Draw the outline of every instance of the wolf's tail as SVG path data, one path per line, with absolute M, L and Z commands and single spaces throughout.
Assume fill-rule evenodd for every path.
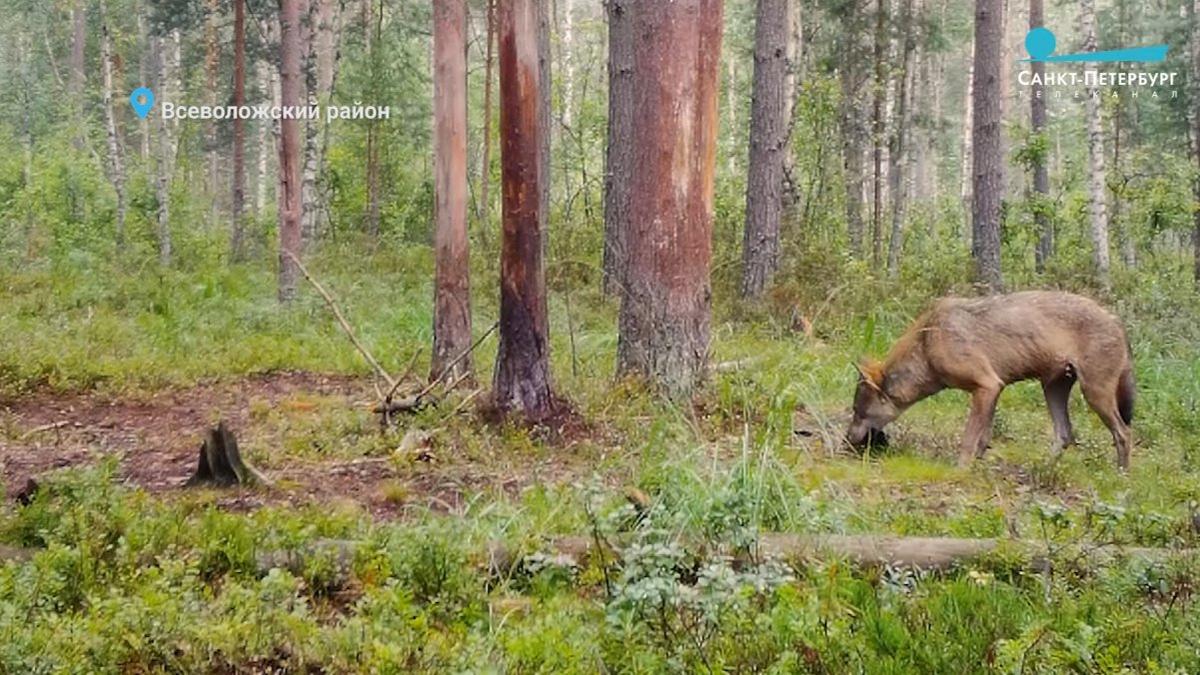
M 1133 414 L 1136 391 L 1135 383 L 1131 365 L 1127 365 L 1121 374 L 1117 388 L 1117 402 L 1119 414 L 1126 425 L 1131 425 L 1133 418 Z

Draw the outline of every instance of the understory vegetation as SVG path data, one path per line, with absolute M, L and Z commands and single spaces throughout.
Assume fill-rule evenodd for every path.
M 1200 490 L 1196 301 L 1187 285 L 1120 279 L 1113 306 L 1130 324 L 1139 388 L 1133 468 L 1127 477 L 1115 471 L 1109 435 L 1075 395 L 1072 410 L 1081 445 L 1050 457 L 1048 419 L 1036 384 L 1012 386 L 1002 399 L 993 449 L 970 471 L 952 465 L 967 399 L 950 391 L 918 406 L 901 420 L 890 449 L 855 456 L 838 445 L 855 379 L 852 359 L 883 352 L 930 296 L 962 289 L 954 268 L 906 270 L 902 286 L 875 282 L 851 264 L 794 273 L 821 283 L 782 283 L 768 302 L 750 308 L 717 302 L 711 380 L 691 408 L 668 403 L 635 384 L 612 380 L 613 309 L 587 278 L 555 277 L 551 308 L 555 382 L 588 428 L 570 439 L 485 422 L 451 399 L 380 432 L 369 410 L 324 404 L 255 412 L 256 424 L 275 424 L 279 433 L 246 443 L 250 457 L 268 472 L 296 461 L 346 462 L 380 457 L 408 476 L 434 470 L 397 449 L 411 428 L 429 432 L 441 471 L 490 467 L 517 472 L 549 460 L 560 468 L 515 492 L 489 483 L 469 489 L 452 510 L 429 505 L 417 489 L 398 483 L 389 498 L 407 504 L 398 518 L 375 519 L 354 498 L 295 507 L 227 508 L 217 491 L 149 493 L 131 483 L 115 457 L 49 475 L 27 505 L 7 499 L 0 520 L 0 544 L 35 549 L 33 560 L 0 566 L 0 670 L 7 672 L 275 672 L 279 671 L 738 672 L 1191 672 L 1200 666 L 1200 612 L 1195 611 Z M 0 310 L 0 368 L 5 399 L 58 390 L 147 399 L 203 381 L 290 369 L 369 376 L 370 371 L 314 293 L 279 311 L 265 270 L 196 261 L 183 269 L 133 274 L 97 258 L 7 268 L 1 281 L 9 299 Z M 364 343 L 396 373 L 429 341 L 429 259 L 424 247 L 386 247 L 348 267 L 348 250 L 328 244 L 310 266 L 333 292 Z M 856 566 L 845 560 L 766 559 L 753 553 L 761 532 L 938 535 L 1033 540 L 1054 565 L 1042 571 L 1024 553 L 1000 551 L 943 573 Z M 1178 555 L 1087 565 L 1080 551 L 1106 543 L 1180 550 Z M 565 534 L 626 542 L 619 555 L 563 558 L 551 543 Z M 261 569 L 259 556 L 278 551 L 310 552 L 293 571 Z M 330 539 L 358 541 L 346 570 L 314 544 Z M 499 544 L 522 555 L 523 563 L 510 571 L 489 568 L 489 550 Z M 494 289 L 478 288 L 478 327 L 495 316 Z M 26 431 L 8 414 L 0 437 L 15 445 Z M 794 314 L 812 321 L 811 337 L 793 329 Z M 493 349 L 479 348 L 477 369 L 487 373 Z

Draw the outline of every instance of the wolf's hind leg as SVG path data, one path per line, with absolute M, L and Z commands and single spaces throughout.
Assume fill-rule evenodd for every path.
M 1056 455 L 1060 454 L 1064 448 L 1075 443 L 1072 426 L 1069 415 L 1069 398 L 1075 379 L 1070 373 L 1065 373 L 1054 379 L 1042 382 L 1045 399 L 1052 422 L 1055 437 L 1052 446 L 1052 452 Z
M 1117 394 L 1117 383 L 1108 381 L 1094 381 L 1084 377 L 1081 381 L 1081 389 L 1089 405 L 1109 429 L 1113 437 L 1118 467 L 1123 471 L 1128 469 L 1132 437 L 1131 429 L 1123 420 L 1120 413 Z

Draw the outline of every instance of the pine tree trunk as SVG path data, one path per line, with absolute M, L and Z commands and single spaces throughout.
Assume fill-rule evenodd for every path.
M 603 289 L 605 294 L 620 293 L 624 285 L 623 275 L 627 265 L 627 252 L 625 239 L 628 228 L 629 180 L 633 155 L 632 135 L 634 114 L 633 101 L 633 56 L 634 38 L 630 0 L 606 0 L 605 5 L 608 22 L 608 115 L 605 178 L 603 272 Z
M 1033 183 L 1032 190 L 1035 226 L 1038 233 L 1038 241 L 1035 251 L 1035 266 L 1038 273 L 1044 272 L 1046 264 L 1053 255 L 1054 247 L 1053 230 L 1046 210 L 1047 206 L 1046 201 L 1049 197 L 1049 179 L 1045 153 L 1040 153 L 1035 158 L 1032 169 L 1033 175 Z M 1044 148 L 1048 150 L 1045 136 L 1046 112 L 1045 90 L 1040 81 L 1045 75 L 1045 62 L 1034 61 L 1030 64 L 1034 83 L 1031 90 L 1031 128 L 1033 136 L 1041 142 Z M 1044 25 L 1044 13 L 1043 0 L 1030 0 L 1029 23 L 1030 30 Z
M 973 148 L 972 248 L 976 271 L 976 280 L 992 292 L 999 292 L 1003 285 L 1000 263 L 1000 234 L 1004 180 L 1002 145 L 1002 98 L 996 95 L 1002 73 L 1002 0 L 976 0 L 975 15 L 975 46 L 972 94 L 973 102 L 972 144 Z
M 786 99 L 788 36 L 788 0 L 758 0 L 755 25 L 754 67 L 749 156 L 746 187 L 746 215 L 743 245 L 743 270 L 741 292 L 745 298 L 759 297 L 770 284 L 778 265 L 780 224 L 782 211 L 787 130 Z
M 638 40 L 634 43 L 632 97 L 635 110 L 672 110 L 674 115 L 638 115 L 633 119 L 627 267 L 619 320 L 618 371 L 647 377 L 669 396 L 686 397 L 703 378 L 709 345 L 711 296 L 710 277 L 718 91 L 723 3 L 719 0 L 680 0 L 670 3 L 644 3 L 628 7 L 635 35 L 654 35 L 654 40 Z
M 1100 287 L 1107 290 L 1110 286 L 1109 230 L 1106 200 L 1106 177 L 1100 95 L 1098 88 L 1089 85 L 1086 89 L 1087 134 L 1089 154 L 1089 168 L 1088 172 L 1090 229 L 1093 248 L 1093 262 L 1096 279 Z M 1083 51 L 1095 51 L 1097 43 L 1095 5 L 1094 0 L 1080 0 L 1081 31 L 1084 38 Z
M 843 168 L 847 229 L 852 255 L 862 260 L 864 254 L 864 232 L 865 226 L 863 215 L 865 181 L 864 177 L 865 127 L 861 109 L 861 100 L 859 96 L 863 79 L 861 75 L 860 49 L 857 33 L 852 26 L 845 26 L 843 31 L 849 43 L 844 55 L 845 62 L 839 72 L 841 89 L 840 120 L 843 154 Z
M 552 412 L 553 400 L 550 384 L 547 300 L 543 263 L 543 233 L 546 223 L 543 183 L 549 179 L 544 153 L 547 118 L 543 110 L 542 31 L 544 17 L 536 0 L 500 0 L 498 7 L 498 30 L 500 86 L 503 229 L 501 248 L 501 287 L 498 355 L 494 373 L 493 402 L 499 411 L 516 413 L 534 421 Z
M 467 17 L 466 0 L 433 0 L 434 76 L 435 228 L 435 287 L 433 329 L 433 345 L 430 379 L 438 377 L 449 364 L 454 362 L 451 380 L 471 373 L 470 355 L 457 359 L 470 348 L 471 324 L 467 222 L 467 144 L 466 39 Z
M 907 183 L 905 166 L 910 155 L 908 136 L 911 112 L 910 98 L 912 89 L 910 80 L 914 75 L 912 63 L 916 42 L 913 32 L 913 0 L 904 0 L 901 16 L 901 32 L 904 40 L 896 82 L 896 94 L 895 126 L 891 151 L 889 155 L 890 163 L 889 177 L 892 200 L 891 219 L 891 235 L 889 241 L 887 267 L 889 276 L 894 277 L 898 272 L 906 204 L 906 189 Z
M 231 222 L 232 231 L 231 240 L 231 257 L 235 262 L 244 259 L 244 215 L 246 184 L 245 167 L 245 121 L 236 115 L 233 122 Z M 245 105 L 245 0 L 234 0 L 234 58 L 233 107 L 239 108 Z
M 302 251 L 302 223 L 304 207 L 302 193 L 303 168 L 301 120 L 285 116 L 280 121 L 279 165 L 280 189 L 277 197 L 279 216 L 279 248 L 278 295 L 280 302 L 290 302 L 296 297 L 299 270 L 294 258 L 299 258 Z M 303 20 L 307 4 L 305 0 L 280 0 L 280 72 L 281 106 L 298 111 L 303 103 L 304 82 L 303 61 Z
M 123 151 L 116 120 L 116 112 L 113 106 L 114 85 L 112 39 L 109 24 L 106 0 L 100 0 L 99 8 L 101 25 L 102 99 L 109 153 L 110 179 L 116 193 L 115 238 L 118 252 L 125 249 L 125 227 L 126 213 L 125 172 Z

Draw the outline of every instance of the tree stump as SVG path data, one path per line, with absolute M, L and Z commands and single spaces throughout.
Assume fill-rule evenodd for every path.
M 245 463 L 240 454 L 235 436 L 222 420 L 216 428 L 210 429 L 206 438 L 200 449 L 197 469 L 194 474 L 186 483 L 185 487 L 229 487 L 237 485 L 270 485 L 270 481 L 258 471 Z

